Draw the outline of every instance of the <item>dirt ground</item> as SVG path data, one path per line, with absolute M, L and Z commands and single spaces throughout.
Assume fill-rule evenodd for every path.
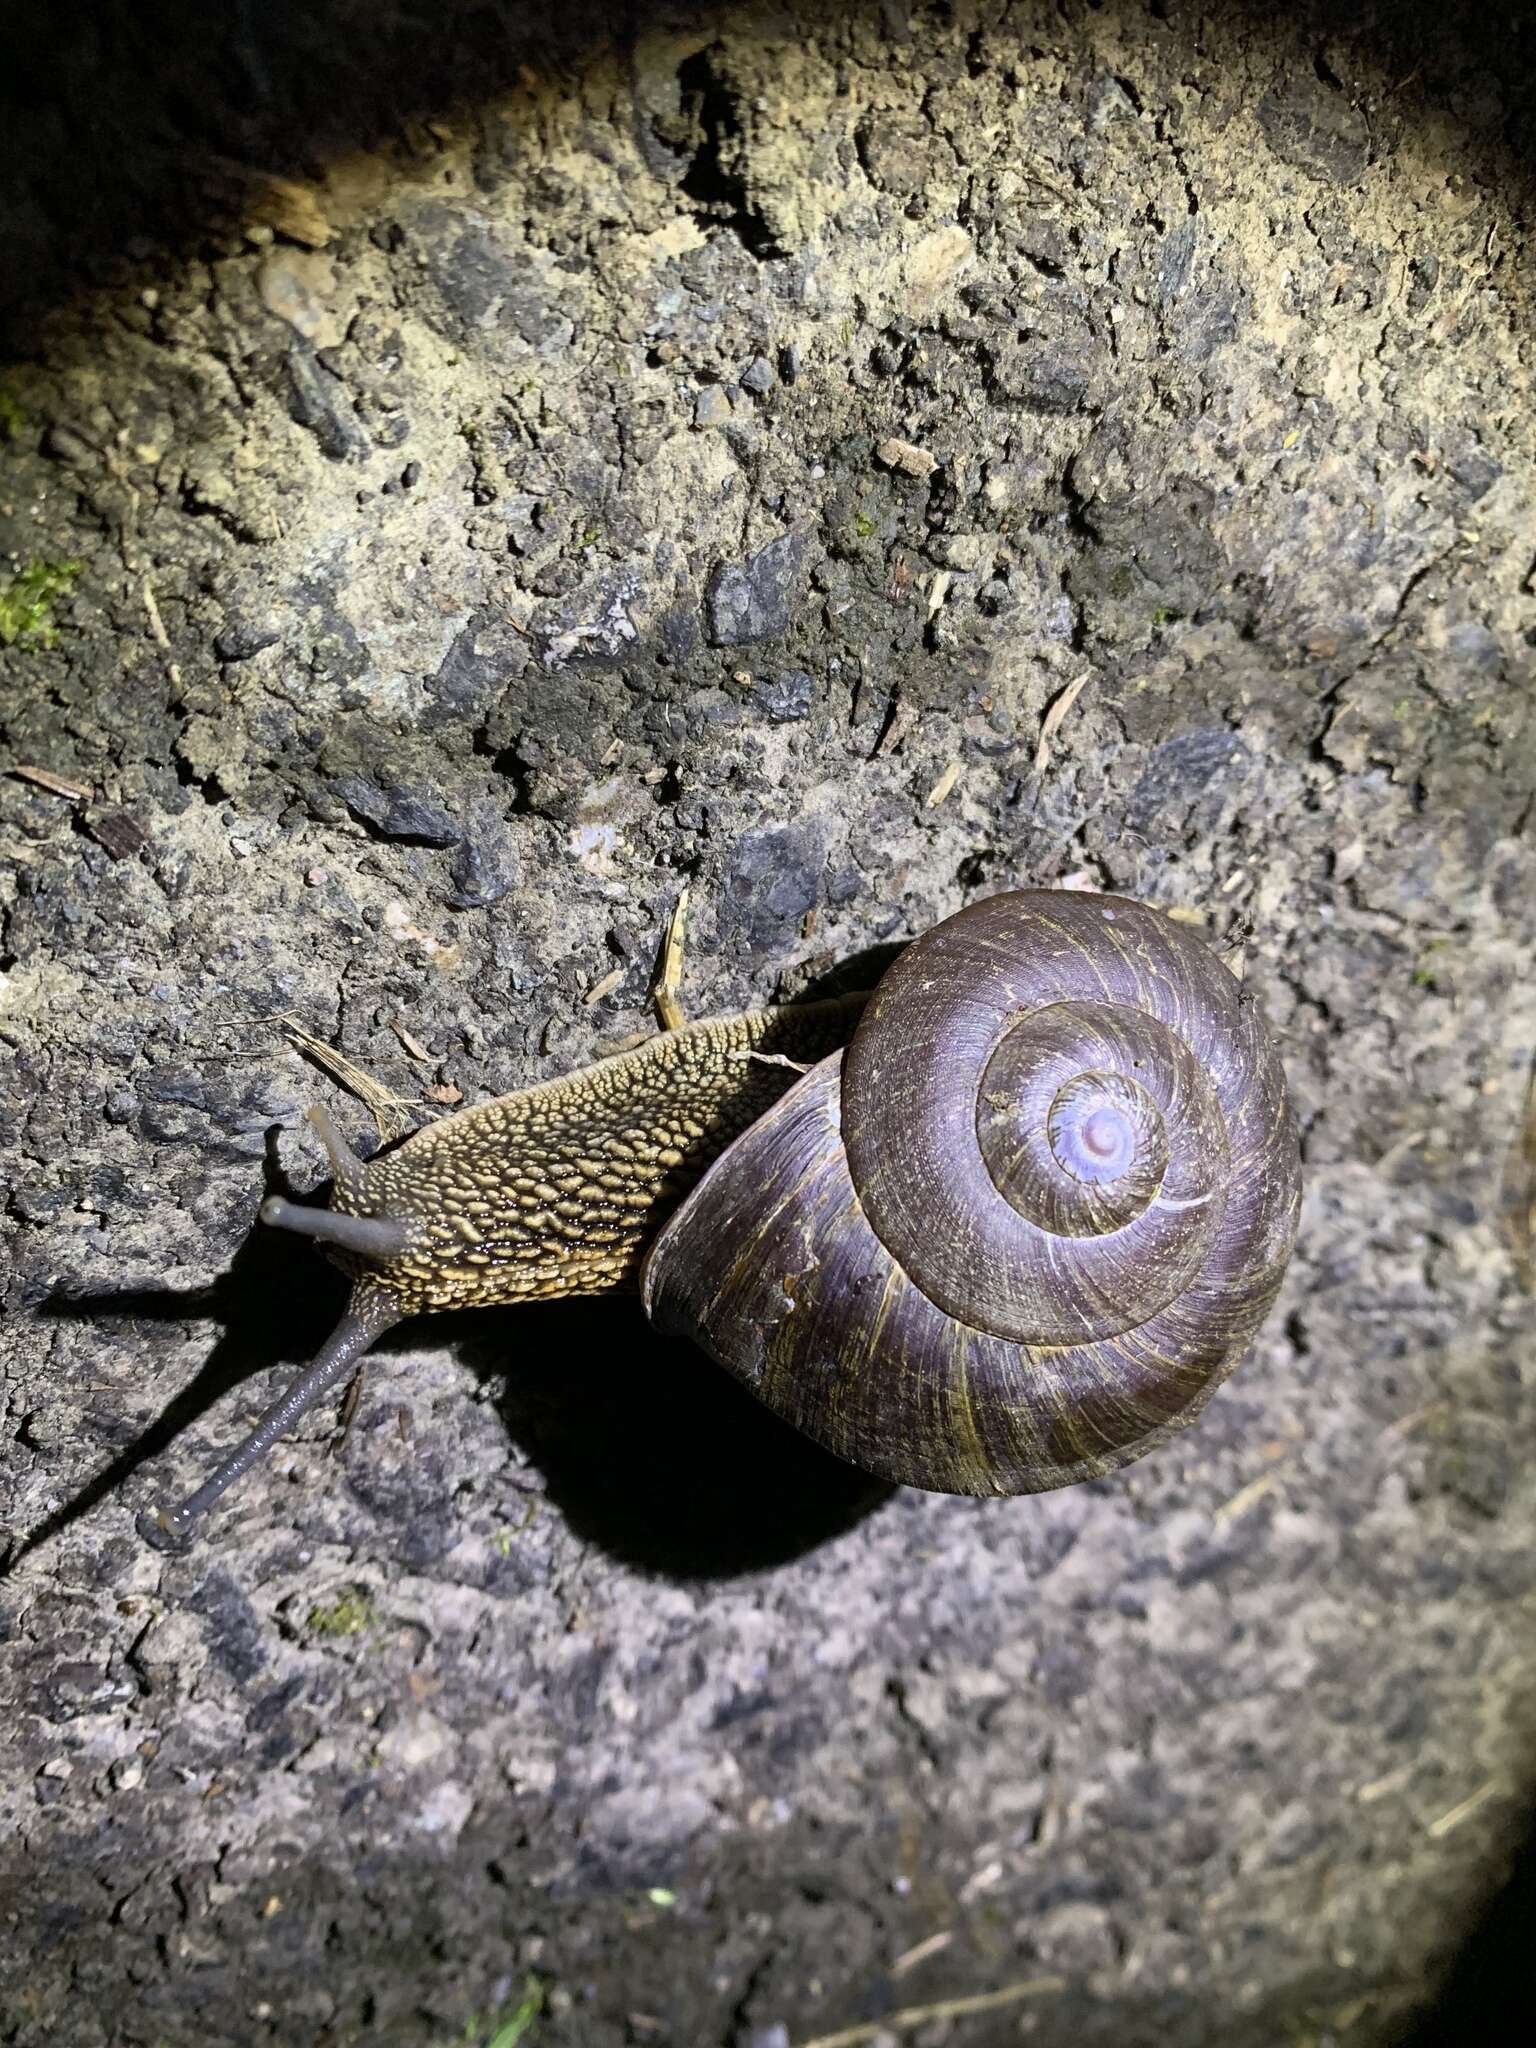
M 1532 48 L 1511 8 L 938 0 L 543 13 L 505 4 L 179 8 L 163 0 L 60 26 L 55 8 L 11 9 L 0 76 L 6 336 L 0 380 L 0 1141 L 4 1146 L 0 1640 L 0 2041 L 21 2048 L 533 2044 L 533 2048 L 1273 2044 L 1464 2040 L 1434 2001 L 1519 1851 L 1536 1765 L 1536 1417 L 1519 1137 L 1536 1034 L 1536 450 L 1530 255 Z M 1026 881 L 1114 889 L 1196 913 L 1244 967 L 1280 1038 L 1304 1137 L 1305 1221 L 1282 1301 L 1249 1363 L 1179 1443 L 1107 1482 L 989 1504 L 874 1488 L 809 1448 L 626 1300 L 416 1322 L 383 1345 L 344 1448 L 325 1408 L 173 1558 L 139 1541 L 135 1512 L 193 1482 L 327 1330 L 342 1284 L 310 1248 L 255 1226 L 262 1194 L 324 1178 L 303 1109 L 325 1100 L 358 1143 L 372 1119 L 292 1044 L 289 1019 L 427 1116 L 565 1070 L 645 1029 L 657 941 L 681 884 L 693 892 L 684 1002 L 702 1015 L 830 986 L 976 895 Z

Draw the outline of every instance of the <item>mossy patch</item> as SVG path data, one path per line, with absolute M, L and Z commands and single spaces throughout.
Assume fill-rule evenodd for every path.
M 81 562 L 67 561 L 32 561 L 0 585 L 0 645 L 50 649 L 58 643 L 59 629 L 53 615 L 57 602 L 67 594 L 84 567 Z
M 525 1981 L 522 1994 L 515 2004 L 505 2004 L 487 2019 L 475 2014 L 466 2021 L 461 2039 L 466 2048 L 514 2048 L 528 2037 L 531 2028 L 544 2009 L 544 1986 L 536 1976 L 530 1975 Z
M 315 1635 L 332 1638 L 352 1637 L 368 1633 L 379 1625 L 379 1616 L 371 1594 L 362 1586 L 350 1586 L 340 1590 L 331 1600 L 312 1606 L 307 1619 L 308 1630 Z

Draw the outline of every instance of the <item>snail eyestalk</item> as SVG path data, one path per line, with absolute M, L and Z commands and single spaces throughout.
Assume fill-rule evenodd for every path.
M 218 1465 L 210 1476 L 175 1509 L 159 1508 L 139 1518 L 140 1532 L 159 1548 L 179 1542 L 198 1518 L 251 1469 L 317 1400 L 348 1376 L 382 1333 L 402 1319 L 400 1308 L 384 1290 L 362 1284 L 355 1289 L 347 1311 L 316 1358 L 266 1410 L 245 1440 Z
M 353 1216 L 333 1210 L 300 1206 L 275 1195 L 262 1203 L 259 1215 L 264 1223 L 336 1245 L 370 1259 L 383 1260 L 408 1250 L 414 1234 L 412 1226 L 394 1218 Z
M 320 1139 L 332 1168 L 333 1176 L 338 1182 L 361 1174 L 366 1164 L 352 1149 L 334 1122 L 327 1108 L 322 1105 L 315 1105 L 305 1112 Z

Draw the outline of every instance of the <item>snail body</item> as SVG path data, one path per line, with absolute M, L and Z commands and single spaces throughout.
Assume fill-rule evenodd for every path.
M 872 995 L 689 1024 L 571 1076 L 458 1112 L 365 1165 L 317 1115 L 334 1167 L 329 1211 L 269 1199 L 263 1220 L 326 1240 L 355 1283 L 348 1312 L 327 1347 L 200 1489 L 153 1527 L 178 1537 L 397 1319 L 424 1310 L 604 1291 L 636 1283 L 656 1325 L 692 1338 L 779 1414 L 848 1461 L 892 1481 L 961 1494 L 1039 1491 L 1117 1469 L 1192 1420 L 1245 1351 L 1276 1295 L 1296 1232 L 1300 1187 L 1297 1141 L 1279 1062 L 1256 1008 L 1205 942 L 1143 904 L 1089 893 L 1020 890 L 972 904 L 908 947 Z M 813 1062 L 786 1090 L 787 1068 Z
M 458 1112 L 415 1132 L 396 1149 L 371 1162 L 335 1157 L 331 1212 L 314 1212 L 274 1198 L 262 1206 L 265 1221 L 303 1230 L 341 1216 L 364 1223 L 358 1251 L 341 1244 L 333 1255 L 360 1286 L 386 1286 L 398 1315 L 610 1291 L 635 1284 L 646 1247 L 695 1180 L 784 1090 L 787 1063 L 810 1063 L 846 1041 L 864 999 L 859 997 L 700 1020 L 568 1075 Z M 400 1247 L 381 1259 L 367 1255 L 367 1229 L 378 1221 L 400 1233 Z

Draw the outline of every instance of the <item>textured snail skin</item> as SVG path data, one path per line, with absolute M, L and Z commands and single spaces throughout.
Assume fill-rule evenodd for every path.
M 332 1209 L 354 1216 L 399 1220 L 410 1233 L 406 1247 L 380 1260 L 342 1250 L 331 1255 L 363 1285 L 383 1285 L 394 1299 L 397 1315 L 606 1291 L 635 1283 L 643 1253 L 659 1225 L 708 1164 L 782 1093 L 788 1079 L 781 1059 L 808 1063 L 848 1039 L 863 996 L 696 1022 L 565 1077 L 467 1109 L 422 1129 L 384 1157 L 335 1178 Z
M 601 1292 L 635 1284 L 644 1250 L 663 1219 L 707 1165 L 784 1090 L 788 1070 L 846 1042 L 865 998 L 861 995 L 695 1022 L 566 1077 L 470 1108 L 419 1131 L 383 1158 L 365 1163 L 350 1152 L 323 1115 L 315 1114 L 333 1164 L 332 1207 L 313 1210 L 274 1196 L 262 1205 L 263 1221 L 319 1239 L 355 1282 L 347 1311 L 326 1346 L 198 1488 L 176 1507 L 145 1511 L 137 1527 L 157 1548 L 180 1543 L 194 1521 L 245 1475 L 318 1399 L 349 1376 L 376 1339 L 402 1318 L 418 1312 Z
M 1144 1454 L 1194 1418 L 1240 1358 L 1275 1298 L 1295 1236 L 1300 1196 L 1298 1145 L 1280 1066 L 1257 1010 L 1206 943 L 1145 905 L 1089 893 L 1026 891 L 990 898 L 947 920 L 905 951 L 871 998 L 846 1054 L 832 1054 L 794 1086 L 714 1166 L 656 1239 L 641 1279 L 646 1309 L 659 1327 L 687 1333 L 782 1417 L 847 1460 L 893 1482 L 968 1494 L 1034 1492 L 1104 1474 Z
M 335 1185 L 331 1205 L 349 1215 L 405 1220 L 412 1234 L 408 1247 L 378 1262 L 340 1250 L 335 1262 L 363 1282 L 384 1282 L 405 1315 L 632 1287 L 651 1236 L 705 1167 L 782 1094 L 786 1073 L 777 1060 L 810 1061 L 848 1038 L 864 997 L 691 1023 L 575 1073 L 448 1115 Z

